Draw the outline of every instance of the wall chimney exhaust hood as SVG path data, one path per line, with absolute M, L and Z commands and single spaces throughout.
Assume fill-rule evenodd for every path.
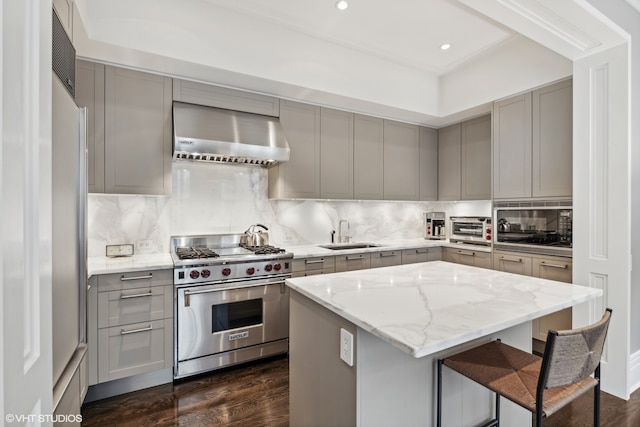
M 290 152 L 287 140 L 278 118 L 273 117 L 190 104 L 173 101 L 174 148 L 173 160 L 216 162 L 268 168 L 289 160 Z

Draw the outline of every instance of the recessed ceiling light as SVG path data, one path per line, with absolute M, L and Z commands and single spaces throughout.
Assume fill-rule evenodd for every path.
M 448 50 L 451 46 L 451 44 L 447 43 L 445 43 L 440 46 L 441 51 L 442 50 Z
M 340 10 L 346 10 L 349 6 L 348 2 L 345 0 L 341 0 L 337 2 L 336 1 L 335 7 Z

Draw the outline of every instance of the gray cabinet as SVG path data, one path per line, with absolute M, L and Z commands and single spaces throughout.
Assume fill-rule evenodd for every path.
M 384 164 L 383 191 L 385 200 L 418 200 L 419 192 L 420 140 L 419 126 L 384 119 Z
M 172 127 L 172 80 L 167 77 L 109 66 L 78 61 L 77 94 L 78 104 L 88 108 L 88 167 L 89 191 L 122 194 L 167 195 L 171 193 Z
M 353 199 L 354 193 L 354 117 L 353 113 L 321 107 L 320 153 L 320 197 L 326 199 Z
M 334 273 L 335 271 L 335 258 L 332 256 L 323 256 L 319 257 L 314 257 L 298 259 L 294 259 L 292 265 L 292 277 L 303 277 L 312 275 Z
M 494 251 L 494 269 L 501 271 L 553 280 L 568 283 L 572 283 L 572 261 L 570 258 L 531 254 L 525 254 L 516 252 Z M 572 308 L 568 308 L 539 318 L 532 321 L 532 334 L 533 338 L 541 341 L 546 341 L 547 334 L 549 329 L 559 330 L 562 329 L 570 329 L 572 326 Z
M 92 277 L 88 297 L 89 384 L 95 384 L 171 367 L 173 363 L 173 269 L 116 274 L 109 274 Z
M 489 115 L 461 123 L 461 200 L 487 200 L 491 199 L 491 116 Z
M 438 200 L 461 200 L 461 141 L 460 136 L 461 124 L 454 124 L 438 130 Z
M 551 198 L 572 197 L 572 80 L 566 80 L 531 92 L 494 103 L 493 148 L 493 199 Z
M 419 165 L 419 200 L 426 201 L 437 200 L 438 196 L 438 132 L 434 129 L 424 127 L 420 127 L 419 131 L 420 139 L 420 145 L 419 150 L 420 154 Z
M 354 136 L 353 147 L 354 151 L 353 156 L 354 161 L 353 172 L 354 198 L 360 200 L 383 200 L 383 194 L 384 142 L 383 119 L 374 117 L 354 114 Z
M 116 67 L 106 66 L 105 71 L 105 189 L 106 193 L 166 195 L 171 194 L 172 126 L 172 82 L 170 78 Z
M 531 193 L 531 157 L 532 137 L 531 92 L 500 101 L 494 103 L 493 114 L 494 119 L 493 132 L 493 199 L 502 199 L 530 197 Z
M 173 100 L 188 103 L 264 115 L 278 117 L 280 113 L 280 108 L 279 99 L 274 97 L 212 85 L 177 79 L 173 79 Z
M 401 256 L 402 258 L 402 264 L 407 264 L 424 262 L 437 261 L 442 260 L 442 247 L 431 247 L 429 248 L 424 248 L 408 249 L 402 250 Z
M 532 197 L 572 197 L 572 117 L 573 113 L 572 104 L 572 80 L 568 80 L 533 91 L 532 98 L 533 113 L 532 148 Z
M 371 253 L 354 253 L 356 254 L 343 255 L 339 255 L 335 257 L 335 268 L 336 272 L 350 271 L 355 270 L 366 269 L 371 268 Z
M 489 269 L 492 269 L 492 256 L 490 252 L 485 252 L 467 249 L 443 248 L 443 261 Z
M 491 200 L 491 115 L 482 117 L 446 127 L 438 130 L 438 200 Z
M 104 75 L 105 65 L 86 61 L 78 60 L 76 64 L 76 102 L 78 106 L 87 108 L 87 174 L 88 193 L 105 193 L 104 153 Z
M 402 250 L 391 250 L 389 251 L 385 251 L 375 252 L 371 253 L 371 268 L 384 267 L 389 266 L 398 265 L 402 264 Z
M 320 107 L 312 105 L 283 100 L 280 103 L 280 121 L 289 143 L 290 149 L 290 160 L 275 167 L 269 169 L 269 198 L 318 198 L 320 194 Z

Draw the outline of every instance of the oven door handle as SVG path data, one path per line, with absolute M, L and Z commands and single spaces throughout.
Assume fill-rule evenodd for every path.
M 225 291 L 226 290 L 236 290 L 236 288 L 212 288 L 214 289 L 192 290 L 184 290 L 184 307 L 190 307 L 190 296 L 193 295 L 209 293 Z M 268 285 L 274 285 L 280 283 L 280 291 L 283 295 L 286 290 L 285 282 L 277 282 L 273 283 L 269 283 Z M 263 286 L 267 284 L 263 284 L 261 285 L 255 285 L 258 286 Z

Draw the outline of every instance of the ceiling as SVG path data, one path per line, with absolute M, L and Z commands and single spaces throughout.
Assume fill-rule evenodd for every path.
M 75 0 L 79 20 L 74 19 L 74 43 L 81 57 L 212 83 L 406 121 L 436 126 L 485 112 L 491 100 L 571 75 L 571 59 L 618 42 L 621 38 L 591 15 L 575 1 L 533 0 L 349 0 L 349 8 L 343 11 L 337 9 L 333 0 Z M 452 45 L 447 51 L 439 48 L 444 42 Z

